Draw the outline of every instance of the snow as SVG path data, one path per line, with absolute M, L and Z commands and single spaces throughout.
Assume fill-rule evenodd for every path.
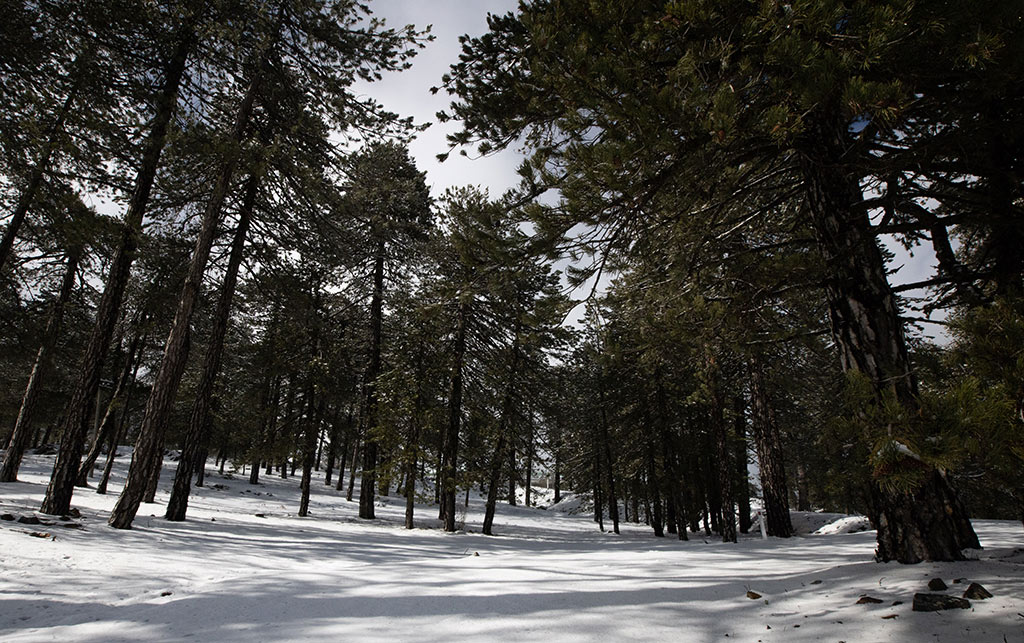
M 121 457 L 108 496 L 78 489 L 73 503 L 83 516 L 66 522 L 44 515 L 46 526 L 0 521 L 0 640 L 7 641 L 236 641 L 363 640 L 417 641 L 486 640 L 545 641 L 635 640 L 788 642 L 813 641 L 1002 641 L 1024 643 L 1024 540 L 1020 523 L 979 520 L 976 525 L 985 548 L 978 561 L 907 566 L 872 563 L 873 531 L 764 540 L 753 534 L 730 546 L 692 533 L 690 542 L 657 538 L 643 525 L 623 524 L 621 536 L 600 533 L 589 516 L 500 504 L 492 538 L 479 534 L 483 505 L 472 497 L 464 534 L 440 532 L 434 506 L 418 507 L 417 530 L 402 529 L 404 499 L 387 497 L 378 503 L 378 520 L 359 521 L 356 506 L 317 479 L 309 518 L 297 518 L 298 480 L 264 476 L 255 488 L 242 476 L 208 475 L 207 487 L 195 490 L 186 522 L 174 523 L 161 519 L 172 471 L 166 471 L 156 505 L 144 505 L 132 531 L 118 531 L 105 526 L 128 461 Z M 32 515 L 43 495 L 52 456 L 29 455 L 21 483 L 0 484 L 0 514 Z M 943 578 L 957 596 L 969 582 L 980 582 L 996 596 L 967 609 L 923 614 L 910 611 L 912 599 L 934 577 Z M 864 593 L 884 601 L 878 604 L 855 604 Z M 751 601 L 748 589 L 763 596 Z
M 838 519 L 812 532 L 816 535 L 829 535 L 855 533 L 870 530 L 871 526 L 869 520 L 863 516 L 847 516 Z

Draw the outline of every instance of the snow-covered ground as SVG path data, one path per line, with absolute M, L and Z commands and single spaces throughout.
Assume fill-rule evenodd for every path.
M 689 542 L 655 538 L 646 526 L 624 525 L 620 536 L 600 533 L 590 518 L 532 508 L 499 506 L 494 538 L 479 534 L 483 504 L 472 498 L 466 517 L 466 533 L 448 534 L 439 531 L 435 507 L 418 507 L 418 530 L 402 529 L 404 502 L 399 497 L 381 500 L 376 521 L 359 521 L 356 507 L 317 479 L 309 518 L 297 518 L 298 480 L 264 476 L 255 488 L 242 477 L 207 476 L 207 487 L 194 492 L 187 522 L 173 523 L 161 519 L 171 473 L 166 471 L 156 505 L 143 505 L 133 531 L 117 531 L 105 525 L 119 490 L 127 458 L 120 458 L 109 496 L 79 489 L 73 503 L 83 516 L 67 522 L 40 515 L 51 524 L 32 525 L 0 520 L 0 641 L 180 641 L 364 641 L 539 640 L 548 641 L 832 641 L 955 641 L 1024 643 L 1024 535 L 1020 523 L 983 521 L 975 523 L 985 547 L 981 560 L 908 566 L 872 563 L 873 531 L 764 540 L 753 535 L 732 546 L 694 535 Z M 28 456 L 21 483 L 0 484 L 0 514 L 33 515 L 43 495 L 52 456 Z M 972 609 L 925 613 L 911 611 L 912 597 L 937 576 L 959 597 L 968 582 L 980 582 L 995 596 L 972 604 Z M 857 604 L 863 594 L 882 600 L 879 604 Z

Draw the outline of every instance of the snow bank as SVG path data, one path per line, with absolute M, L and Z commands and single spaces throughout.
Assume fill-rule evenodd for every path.
M 863 516 L 848 516 L 834 521 L 821 527 L 813 532 L 816 535 L 829 535 L 854 533 L 871 530 L 870 520 Z

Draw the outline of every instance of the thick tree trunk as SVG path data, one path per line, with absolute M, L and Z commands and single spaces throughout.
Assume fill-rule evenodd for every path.
M 32 419 L 40 390 L 51 360 L 51 354 L 60 334 L 65 306 L 72 292 L 82 251 L 80 247 L 70 248 L 67 254 L 65 269 L 57 299 L 54 303 L 48 319 L 42 342 L 39 348 L 29 377 L 15 424 L 5 451 L 3 462 L 0 466 L 0 482 L 14 482 L 32 434 Z
M 252 111 L 264 66 L 260 64 L 236 112 L 231 135 L 232 144 L 221 167 L 219 176 L 201 220 L 201 226 L 175 316 L 145 412 L 136 448 L 148 459 L 156 445 L 162 441 L 187 359 L 190 340 L 192 315 L 201 291 L 202 281 L 226 197 L 230 187 Z M 139 506 L 139 487 L 143 474 L 130 468 L 124 489 L 110 516 L 109 523 L 112 527 L 126 529 L 130 527 Z
M 885 263 L 872 232 L 867 212 L 858 206 L 863 197 L 857 179 L 838 165 L 846 150 L 847 122 L 837 119 L 813 124 L 802 153 L 801 165 L 810 216 L 818 247 L 828 267 L 826 286 L 832 334 L 839 349 L 843 371 L 861 373 L 873 383 L 879 403 L 888 395 L 905 408 L 908 419 L 916 416 L 919 409 L 916 383 L 912 371 L 897 305 L 887 279 Z M 968 515 L 944 475 L 927 464 L 919 485 L 912 491 L 885 490 L 878 480 L 872 486 L 871 520 L 877 531 L 877 559 L 913 563 L 925 560 L 961 560 L 962 550 L 980 546 Z M 889 426 L 890 437 L 897 441 L 902 428 Z
M 118 316 L 137 246 L 143 219 L 158 168 L 160 156 L 165 144 L 167 129 L 175 107 L 188 56 L 196 42 L 194 30 L 188 26 L 183 28 L 174 52 L 165 69 L 163 86 L 156 102 L 155 114 L 149 131 L 135 184 L 135 189 L 129 202 L 117 249 L 112 260 L 90 338 L 76 384 L 64 414 L 59 452 L 41 509 L 43 513 L 60 515 L 68 513 L 80 462 L 83 441 L 87 431 L 102 368 Z
M 441 514 L 445 531 L 452 532 L 456 531 L 455 498 L 457 487 L 457 460 L 462 411 L 463 369 L 468 321 L 468 302 L 463 299 L 459 301 L 456 316 L 455 343 L 454 347 L 449 396 L 449 415 L 441 452 L 442 462 L 440 474 L 441 492 Z
M 378 402 L 377 379 L 380 371 L 382 334 L 384 269 L 385 265 L 385 241 L 378 240 L 374 265 L 374 285 L 370 309 L 370 347 L 369 362 L 365 375 L 364 410 L 361 416 L 363 440 L 363 466 L 359 502 L 359 517 L 365 519 L 374 519 L 374 502 L 377 480 L 378 443 L 374 432 L 376 427 Z
M 249 177 L 244 192 L 239 219 L 232 241 L 231 250 L 214 317 L 211 335 L 195 400 L 192 407 L 187 431 L 182 443 L 182 453 L 176 470 L 171 494 L 165 515 L 167 520 L 180 521 L 185 519 L 193 472 L 199 463 L 199 455 L 207 438 L 211 401 L 223 358 L 224 346 L 237 279 L 261 178 L 259 174 L 254 173 Z M 255 485 L 258 481 L 258 461 L 253 468 L 250 483 Z
M 763 366 L 759 355 L 752 354 L 748 363 L 751 400 L 752 426 L 759 466 L 764 506 L 765 525 L 767 535 L 786 538 L 792 536 L 792 528 L 789 509 L 789 493 L 783 457 L 783 450 L 778 427 L 775 419 L 774 410 L 766 385 Z

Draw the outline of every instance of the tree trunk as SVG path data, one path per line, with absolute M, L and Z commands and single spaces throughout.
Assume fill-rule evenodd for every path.
M 762 362 L 759 355 L 752 354 L 748 363 L 749 372 L 752 418 L 752 425 L 760 471 L 760 477 L 763 495 L 766 535 L 778 537 L 791 537 L 792 531 L 788 500 L 789 496 L 783 456 L 783 450 L 771 400 L 767 391 Z
M 735 438 L 734 461 L 736 468 L 736 484 L 735 495 L 738 508 L 740 533 L 748 534 L 752 524 L 751 518 L 750 495 L 748 468 L 748 448 L 745 413 L 745 404 L 743 398 L 737 395 L 734 399 L 734 420 Z
M 351 502 L 353 498 L 354 488 L 354 484 L 357 468 L 357 463 L 360 457 L 360 448 L 361 440 L 357 438 L 354 444 L 347 490 L 346 495 L 346 501 Z
M 202 218 L 200 230 L 172 326 L 144 415 L 136 447 L 147 459 L 158 443 L 162 441 L 187 359 L 191 329 L 191 319 L 201 291 L 203 277 L 222 211 L 222 207 L 228 193 L 252 111 L 264 67 L 262 63 L 253 77 L 236 113 L 231 135 L 232 146 L 222 164 L 219 176 Z M 130 527 L 139 506 L 139 486 L 142 481 L 142 473 L 129 469 L 125 487 L 110 516 L 109 524 L 116 528 L 126 529 Z
M 352 433 L 353 417 L 353 409 L 352 404 L 349 404 L 346 416 L 346 420 L 344 430 L 344 441 L 339 455 L 336 491 L 341 491 L 344 486 L 346 463 L 349 456 L 349 449 Z M 351 467 L 354 469 L 354 460 Z
M 516 466 L 516 451 L 515 446 L 513 443 L 508 450 L 508 484 L 507 503 L 511 506 L 517 506 L 517 498 L 516 494 L 517 490 L 518 474 Z
M 106 494 L 108 484 L 118 447 L 124 439 L 128 425 L 128 420 L 139 367 L 141 363 L 141 356 L 145 349 L 148 335 L 142 334 L 148 315 L 142 315 L 137 327 L 136 333 L 129 352 L 133 366 L 123 408 L 119 418 L 118 425 L 115 431 L 101 478 L 97 485 L 96 494 Z
M 126 392 L 125 388 L 133 369 L 135 347 L 131 346 L 125 355 L 121 372 L 102 419 L 99 424 L 100 427 L 93 444 L 80 467 L 75 486 L 88 487 L 88 478 L 92 475 L 94 466 L 104 444 L 113 442 L 116 433 L 115 420 L 118 408 L 123 405 Z
M 452 532 L 456 531 L 455 499 L 457 483 L 457 461 L 462 409 L 463 367 L 469 311 L 467 300 L 459 299 L 456 317 L 456 327 L 449 395 L 449 416 L 442 447 L 441 485 L 441 514 L 445 531 Z
M 720 494 L 719 517 L 719 527 L 723 542 L 737 542 L 736 525 L 733 497 L 733 486 L 734 468 L 729 447 L 727 426 L 723 417 L 724 412 L 719 371 L 718 366 L 713 356 L 709 356 L 709 376 L 711 425 L 714 440 L 717 480 Z
M 0 482 L 15 482 L 20 465 L 32 434 L 31 424 L 41 385 L 51 360 L 51 354 L 60 334 L 65 306 L 72 292 L 82 251 L 82 247 L 72 247 L 67 253 L 65 269 L 58 296 L 52 307 L 42 341 L 37 353 L 26 387 L 16 421 L 6 449 L 0 471 Z
M 502 464 L 505 459 L 505 452 L 508 442 L 506 431 L 500 431 L 490 469 L 484 519 L 482 529 L 482 533 L 486 535 L 492 535 L 492 527 L 495 514 Z
M 302 475 L 300 485 L 300 507 L 298 513 L 298 517 L 306 517 L 308 513 L 311 487 L 311 479 L 316 457 L 317 440 L 319 436 L 324 406 L 322 398 L 318 405 L 314 406 L 314 395 L 315 391 L 311 377 L 307 392 L 308 400 L 304 436 Z
M 374 519 L 374 500 L 376 488 L 376 473 L 378 454 L 378 443 L 374 433 L 376 428 L 378 399 L 377 384 L 381 361 L 382 323 L 383 312 L 382 307 L 385 258 L 385 241 L 379 240 L 377 245 L 374 266 L 374 287 L 372 295 L 370 311 L 370 328 L 371 332 L 369 361 L 365 377 L 365 394 L 364 411 L 361 416 L 363 427 L 361 432 L 364 440 L 363 453 L 363 466 L 359 502 L 359 517 L 365 519 Z
M 167 520 L 180 521 L 185 519 L 193 472 L 196 468 L 199 454 L 207 437 L 211 401 L 223 358 L 224 346 L 237 279 L 261 178 L 258 173 L 252 173 L 246 184 L 239 219 L 232 241 L 228 264 L 223 281 L 213 321 L 213 328 L 187 430 L 182 445 L 182 453 L 176 470 L 171 494 L 165 515 Z M 249 480 L 254 485 L 258 480 L 258 462 L 252 469 L 257 481 Z
M 76 384 L 63 417 L 59 452 L 41 509 L 43 513 L 61 515 L 69 512 L 82 449 L 103 365 L 118 316 L 137 246 L 143 219 L 159 164 L 160 156 L 165 144 L 167 129 L 175 107 L 188 56 L 197 39 L 191 25 L 182 28 L 174 53 L 165 68 L 163 86 L 157 99 L 154 118 L 151 124 L 135 185 L 135 189 L 129 202 L 117 249 L 112 260 L 90 338 Z
M 613 532 L 619 535 L 619 516 L 614 475 L 614 463 L 612 454 L 607 416 L 607 401 L 603 382 L 599 382 L 600 394 L 600 425 L 599 423 L 601 446 L 603 451 L 605 486 L 607 493 L 609 516 L 613 522 Z
M 651 525 L 656 537 L 664 537 L 664 522 L 662 508 L 660 482 L 656 465 L 655 450 L 655 433 L 647 416 L 646 405 L 644 405 L 645 425 L 649 436 L 646 442 L 647 494 L 653 505 Z
M 847 123 L 840 118 L 812 122 L 800 159 L 812 227 L 818 247 L 829 269 L 826 286 L 832 332 L 844 371 L 862 373 L 873 384 L 879 404 L 889 395 L 903 407 L 909 419 L 918 416 L 917 384 L 911 368 L 897 304 L 887 280 L 885 263 L 874 236 L 867 211 L 858 206 L 863 199 L 857 178 L 838 164 L 847 150 Z M 963 560 L 963 549 L 980 547 L 968 515 L 945 476 L 928 464 L 919 484 L 913 491 L 886 490 L 877 479 L 871 486 L 871 520 L 877 531 L 877 558 L 882 561 L 895 560 L 906 564 L 929 560 Z M 901 427 L 889 425 L 888 430 L 893 441 L 900 437 Z

